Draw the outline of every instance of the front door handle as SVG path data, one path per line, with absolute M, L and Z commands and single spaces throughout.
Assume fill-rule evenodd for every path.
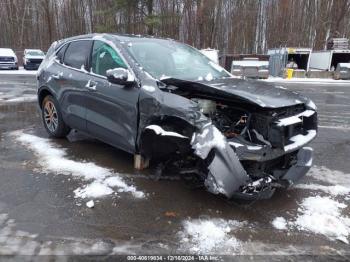
M 97 83 L 95 81 L 89 80 L 86 85 L 85 87 L 90 91 L 96 91 L 96 89 Z
M 60 78 L 60 74 L 53 74 L 52 77 L 53 78 L 57 80 L 61 79 Z

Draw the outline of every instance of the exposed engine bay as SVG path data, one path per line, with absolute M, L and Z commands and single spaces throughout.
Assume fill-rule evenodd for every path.
M 204 99 L 196 98 L 192 98 L 191 100 L 197 103 L 200 108 L 200 111 L 205 115 L 212 120 L 213 124 L 228 138 L 234 137 L 238 135 L 242 135 L 247 129 L 247 125 L 250 115 L 247 111 L 237 108 L 231 107 L 227 104 L 219 103 L 213 100 Z
M 174 151 L 177 156 L 167 163 L 178 167 L 179 173 L 186 176 L 193 175 L 212 193 L 224 195 L 229 198 L 258 199 L 271 197 L 277 187 L 287 187 L 293 184 L 307 172 L 312 164 L 312 149 L 304 146 L 316 137 L 317 127 L 317 114 L 314 108 L 296 99 L 292 105 L 285 105 L 273 107 L 266 106 L 259 95 L 254 102 L 244 99 L 237 99 L 237 96 L 229 96 L 224 93 L 215 85 L 215 92 L 197 83 L 189 86 L 181 82 L 165 86 L 163 91 L 181 96 L 191 101 L 206 121 L 204 125 L 199 123 L 193 133 L 178 125 L 174 128 L 171 124 L 166 126 L 165 130 L 175 131 L 179 139 L 175 144 L 178 148 Z M 184 138 L 190 139 L 190 150 L 184 150 L 185 146 L 189 141 Z M 168 149 L 172 147 L 165 143 L 163 147 Z M 162 156 L 167 155 L 162 150 Z

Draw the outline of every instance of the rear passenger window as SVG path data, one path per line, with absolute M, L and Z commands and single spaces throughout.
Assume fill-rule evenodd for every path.
M 127 68 L 126 64 L 124 62 L 117 52 L 109 45 L 101 41 L 94 41 L 92 53 L 91 69 L 94 73 L 99 75 L 106 76 L 106 71 L 110 69 L 119 68 Z
M 93 41 L 75 41 L 70 43 L 65 53 L 64 58 L 64 64 L 71 67 L 75 68 L 80 69 L 85 65 L 86 60 L 90 53 L 91 43 Z

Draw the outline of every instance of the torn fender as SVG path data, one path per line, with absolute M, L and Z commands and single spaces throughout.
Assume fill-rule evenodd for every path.
M 231 198 L 235 192 L 239 190 L 240 187 L 246 185 L 250 179 L 240 162 L 236 154 L 225 138 L 215 126 L 211 124 L 208 124 L 201 129 L 201 132 L 194 134 L 191 141 L 191 145 L 195 154 L 204 160 L 209 160 L 208 167 L 208 175 L 204 183 L 209 192 L 216 194 L 222 194 L 229 198 Z M 212 150 L 213 157 L 207 157 Z

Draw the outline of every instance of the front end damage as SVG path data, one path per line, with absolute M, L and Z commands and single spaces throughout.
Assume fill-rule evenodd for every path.
M 163 90 L 164 95 L 169 93 L 173 102 L 175 94 L 190 101 L 197 105 L 197 109 L 200 113 L 200 121 L 194 121 L 192 126 L 184 125 L 182 121 L 177 122 L 176 117 L 167 117 L 168 111 L 161 106 L 151 114 L 162 116 L 155 122 L 148 122 L 144 130 L 142 141 L 146 141 L 141 147 L 142 154 L 154 158 L 160 158 L 164 166 L 169 165 L 176 166 L 180 174 L 190 174 L 197 177 L 210 193 L 223 195 L 230 199 L 235 198 L 250 200 L 269 198 L 278 187 L 289 187 L 306 174 L 312 165 L 313 149 L 305 146 L 316 137 L 317 129 L 317 116 L 316 109 L 312 102 L 306 99 L 302 102 L 298 100 L 295 104 L 282 107 L 265 107 L 244 99 L 240 100 L 236 97 L 212 96 L 210 92 L 200 93 L 193 88 L 191 93 L 178 86 Z M 176 111 L 184 111 L 182 106 L 170 106 L 172 116 L 176 115 Z M 157 157 L 155 151 L 160 151 Z M 157 148 L 150 148 L 156 144 Z
M 308 172 L 312 164 L 313 149 L 309 147 L 301 147 L 296 151 L 289 153 L 284 151 L 276 152 L 279 149 L 273 149 L 269 146 L 254 145 L 244 145 L 241 139 L 240 144 L 224 137 L 216 127 L 211 124 L 202 129 L 200 133 L 194 134 L 191 144 L 195 154 L 204 160 L 208 158 L 210 152 L 212 153 L 211 160 L 208 164 L 208 175 L 204 182 L 204 184 L 211 193 L 224 195 L 228 198 L 237 198 L 249 200 L 258 199 L 263 199 L 271 197 L 277 187 L 287 187 L 293 184 Z M 258 159 L 267 158 L 271 158 L 272 155 L 279 156 L 274 159 L 265 161 L 258 161 Z M 247 160 L 254 158 L 256 160 Z

